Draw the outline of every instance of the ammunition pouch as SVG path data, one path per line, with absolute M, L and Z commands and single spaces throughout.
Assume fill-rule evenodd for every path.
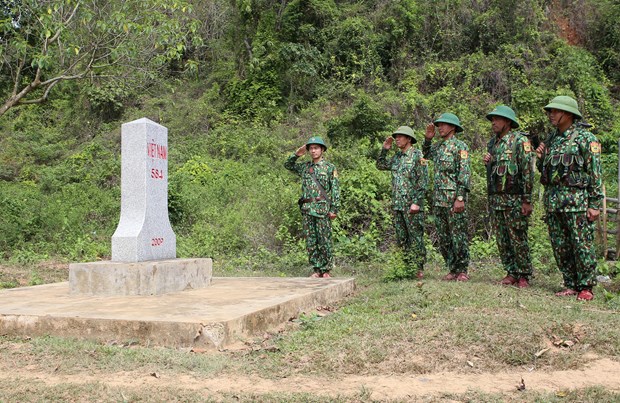
M 546 185 L 557 185 L 581 188 L 586 188 L 589 181 L 587 174 L 583 171 L 584 159 L 581 155 L 570 153 L 547 155 L 544 160 L 541 178 L 541 184 Z
M 518 168 L 517 164 L 509 159 L 498 161 L 496 165 L 492 166 L 489 173 L 490 179 L 489 193 L 494 194 L 498 193 L 517 194 L 521 193 L 521 186 L 517 178 Z

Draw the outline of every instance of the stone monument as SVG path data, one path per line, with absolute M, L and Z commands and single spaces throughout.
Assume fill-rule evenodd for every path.
M 119 224 L 112 238 L 112 260 L 107 261 L 71 264 L 69 268 L 70 293 L 75 294 L 106 295 L 153 295 L 205 287 L 210 284 L 212 272 L 212 259 L 176 259 L 176 237 L 170 224 L 168 212 L 168 155 L 167 128 L 147 119 L 143 118 L 122 125 L 121 136 L 121 212 Z
M 167 208 L 168 198 L 168 156 L 167 131 L 165 127 L 144 118 L 122 125 L 121 212 L 120 221 L 112 239 L 112 261 L 121 262 L 136 262 L 148 260 L 169 259 L 176 259 L 176 237 L 171 227 Z

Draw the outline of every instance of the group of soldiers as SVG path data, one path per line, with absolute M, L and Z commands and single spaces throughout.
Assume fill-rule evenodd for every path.
M 601 146 L 595 136 L 579 123 L 582 118 L 576 100 L 567 96 L 559 96 L 543 107 L 554 130 L 536 144 L 518 130 L 520 124 L 514 111 L 506 105 L 499 105 L 486 115 L 493 133 L 483 159 L 487 170 L 488 205 L 492 215 L 500 257 L 506 275 L 499 283 L 520 288 L 529 288 L 533 272 L 528 239 L 529 218 L 533 210 L 532 194 L 535 160 L 544 188 L 545 217 L 556 262 L 563 276 L 564 288 L 555 296 L 577 296 L 577 300 L 593 300 L 592 289 L 596 282 L 596 259 L 594 245 L 594 222 L 598 217 L 603 197 L 600 160 Z M 425 199 L 429 182 L 428 165 L 430 160 L 434 165 L 432 207 L 439 248 L 448 272 L 442 280 L 468 282 L 469 254 L 467 208 L 471 174 L 469 147 L 456 136 L 463 131 L 459 118 L 451 113 L 444 113 L 426 127 L 422 149 L 414 148 L 417 141 L 411 128 L 403 125 L 386 139 L 376 163 L 378 169 L 391 171 L 393 221 L 397 242 L 404 252 L 404 262 L 419 279 L 423 279 L 426 254 L 424 238 Z M 331 222 L 338 214 L 340 194 L 336 167 L 323 158 L 327 147 L 321 136 L 315 136 L 288 158 L 284 166 L 302 177 L 302 195 L 299 201 L 310 264 L 314 267 L 312 277 L 329 278 L 333 266 Z M 313 161 L 296 163 L 307 151 Z M 395 143 L 398 151 L 388 159 L 388 153 Z M 440 140 L 433 142 L 438 132 Z

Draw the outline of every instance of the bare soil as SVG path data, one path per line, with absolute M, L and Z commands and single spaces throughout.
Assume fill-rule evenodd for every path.
M 211 393 L 250 393 L 258 395 L 276 393 L 306 393 L 328 397 L 359 395 L 361 390 L 365 390 L 373 400 L 404 400 L 449 394 L 461 394 L 472 390 L 488 393 L 497 393 L 506 396 L 518 396 L 520 390 L 544 392 L 554 392 L 559 396 L 571 389 L 599 386 L 609 391 L 620 391 L 620 363 L 607 358 L 594 359 L 580 369 L 549 372 L 527 371 L 529 370 L 495 373 L 479 373 L 465 374 L 443 373 L 409 376 L 387 374 L 379 376 L 346 376 L 328 379 L 310 376 L 297 376 L 275 380 L 251 376 L 215 377 L 211 378 L 180 374 L 168 376 L 164 373 L 143 373 L 121 372 L 71 375 L 45 372 L 31 366 L 22 368 L 9 368 L 7 363 L 0 363 L 0 381 L 16 379 L 42 382 L 49 386 L 63 385 L 81 385 L 89 383 L 100 383 L 112 388 L 126 388 L 146 391 L 154 387 L 165 387 L 191 391 L 203 391 Z

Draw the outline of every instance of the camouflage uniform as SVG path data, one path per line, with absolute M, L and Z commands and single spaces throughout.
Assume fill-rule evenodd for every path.
M 430 159 L 434 162 L 434 171 L 433 212 L 435 217 L 436 229 L 439 240 L 439 249 L 451 274 L 467 273 L 469 262 L 469 254 L 466 210 L 462 213 L 452 213 L 451 210 L 457 197 L 462 196 L 467 206 L 467 195 L 469 191 L 471 173 L 469 163 L 469 151 L 467 145 L 453 136 L 446 140 L 433 144 L 431 140 L 425 139 L 423 146 L 423 154 L 425 158 Z
M 425 194 L 428 182 L 427 160 L 423 159 L 421 151 L 410 147 L 406 152 L 398 151 L 389 161 L 387 157 L 388 149 L 382 148 L 376 164 L 378 170 L 390 170 L 392 174 L 392 206 L 395 232 L 398 244 L 404 249 L 405 262 L 412 271 L 423 272 L 426 256 L 426 252 L 424 240 L 424 208 Z M 409 214 L 409 209 L 412 204 L 420 205 L 420 212 L 413 214 Z
M 340 203 L 340 196 L 338 176 L 336 168 L 333 164 L 322 159 L 317 163 L 310 162 L 296 163 L 298 156 L 293 153 L 284 164 L 285 168 L 298 174 L 302 181 L 302 195 L 299 202 L 302 215 L 303 231 L 306 242 L 309 261 L 315 272 L 320 273 L 329 272 L 333 266 L 332 236 L 331 221 L 327 213 L 337 214 Z M 330 203 L 322 196 L 311 175 L 312 170 L 330 200 Z
M 563 276 L 565 287 L 578 291 L 592 288 L 596 283 L 596 269 L 597 263 L 593 240 L 595 224 L 587 219 L 587 209 L 600 209 L 603 200 L 600 157 L 601 147 L 597 139 L 593 134 L 573 123 L 563 134 L 556 130 L 545 143 L 548 150 L 536 164 L 541 171 L 541 184 L 545 186 L 544 203 L 547 213 L 547 224 L 556 262 Z
M 529 281 L 533 273 L 528 240 L 528 217 L 523 215 L 521 209 L 523 203 L 531 203 L 533 180 L 532 160 L 533 154 L 530 142 L 526 137 L 514 131 L 510 131 L 500 138 L 493 136 L 486 147 L 492 158 L 487 166 L 487 185 L 489 206 L 495 222 L 497 233 L 497 242 L 502 264 L 508 275 L 516 279 L 524 278 Z

